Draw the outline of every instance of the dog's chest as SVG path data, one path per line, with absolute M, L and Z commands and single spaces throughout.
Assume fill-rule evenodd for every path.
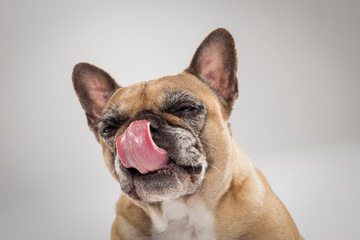
M 213 228 L 213 217 L 211 213 L 202 204 L 186 205 L 185 203 L 177 201 L 171 201 L 167 202 L 164 202 L 162 206 L 163 214 L 161 217 L 152 216 L 153 224 L 153 239 L 157 239 L 162 240 L 167 239 L 180 240 L 184 239 L 195 240 L 215 240 Z

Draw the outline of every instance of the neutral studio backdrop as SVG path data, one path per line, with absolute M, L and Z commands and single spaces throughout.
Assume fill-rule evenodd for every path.
M 38 1 L 0 0 L 0 239 L 109 239 L 110 227 L 114 217 L 114 205 L 120 193 L 120 187 L 108 172 L 103 162 L 100 147 L 86 125 L 86 119 L 72 88 L 71 75 L 73 66 L 80 61 L 86 61 L 104 68 L 123 86 L 181 72 L 187 67 L 196 48 L 207 34 L 219 27 L 226 27 L 235 38 L 238 54 L 238 74 L 240 94 L 230 121 L 235 139 L 252 160 L 263 172 L 292 215 L 299 229 L 306 239 L 354 239 L 359 236 L 360 192 L 359 188 L 360 146 L 360 6 L 359 1 L 340 0 L 270 1 L 110 1 Z

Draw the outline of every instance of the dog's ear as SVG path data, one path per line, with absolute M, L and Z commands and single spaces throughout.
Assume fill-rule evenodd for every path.
M 97 138 L 98 124 L 100 120 L 100 117 L 109 99 L 112 95 L 119 87 L 112 77 L 107 73 L 103 70 L 93 65 L 86 63 L 79 63 L 74 67 L 72 76 L 73 84 L 75 91 L 84 110 L 86 115 L 88 124 L 90 128 L 94 133 Z
M 227 30 L 220 28 L 210 33 L 203 41 L 198 48 L 194 55 L 190 65 L 187 71 L 197 76 L 216 92 L 227 106 L 231 108 L 238 95 L 238 83 L 236 75 L 237 67 L 237 55 L 233 38 Z

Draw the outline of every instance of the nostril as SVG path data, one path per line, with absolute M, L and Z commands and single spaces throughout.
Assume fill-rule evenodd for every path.
M 162 126 L 164 122 L 165 121 L 158 116 L 151 113 L 146 113 L 146 112 L 142 114 L 135 120 L 145 120 L 149 122 L 150 122 L 150 131 L 153 133 L 159 131 Z
M 158 123 L 153 121 L 150 121 L 150 131 L 152 132 L 156 132 L 159 128 L 160 127 Z

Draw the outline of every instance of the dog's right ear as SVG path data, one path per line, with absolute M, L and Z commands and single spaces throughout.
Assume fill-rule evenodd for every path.
M 83 109 L 84 109 L 87 119 L 88 124 L 90 128 L 94 133 L 97 139 L 98 124 L 100 120 L 101 115 L 109 99 L 112 95 L 119 87 L 112 77 L 107 73 L 103 70 L 93 65 L 86 63 L 78 63 L 73 70 L 72 79 L 74 88 Z
M 219 28 L 210 33 L 199 46 L 194 55 L 190 65 L 186 70 L 186 71 L 195 75 L 208 85 L 219 97 L 228 113 L 230 113 L 235 100 L 238 96 L 238 81 L 236 76 L 237 66 L 237 56 L 234 39 L 230 33 L 225 29 Z

